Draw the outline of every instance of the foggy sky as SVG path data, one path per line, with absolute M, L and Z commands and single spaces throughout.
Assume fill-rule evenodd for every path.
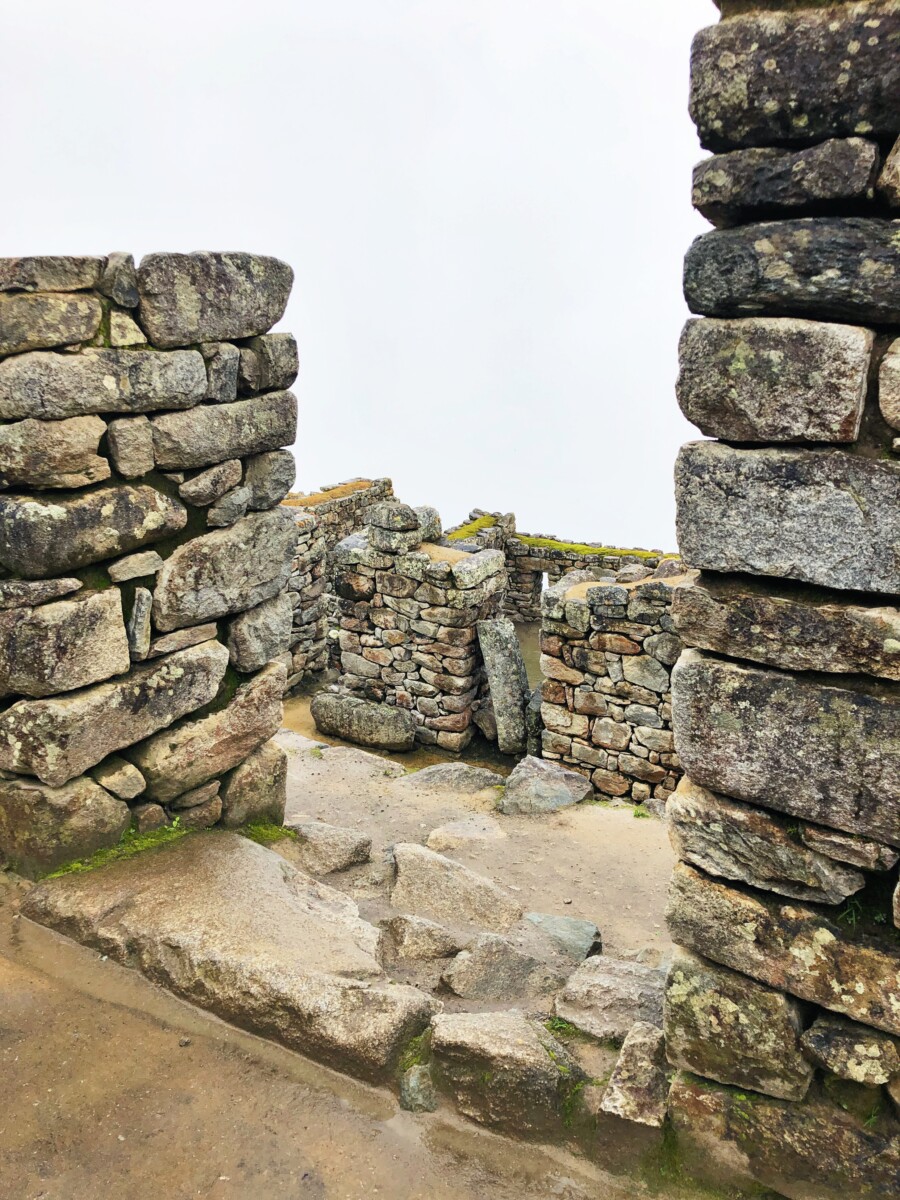
M 4 184 L 0 197 L 0 255 L 245 249 L 277 255 L 293 264 L 297 280 L 284 323 L 300 340 L 298 487 L 305 491 L 354 476 L 391 475 L 403 500 L 436 504 L 448 526 L 474 506 L 516 511 L 519 529 L 623 545 L 675 547 L 671 468 L 678 445 L 694 435 L 673 399 L 677 337 L 686 315 L 680 289 L 681 260 L 689 241 L 707 226 L 689 207 L 690 169 L 702 155 L 687 114 L 688 56 L 692 33 L 718 18 L 710 0 L 255 0 L 129 2 L 124 0 L 0 0 L 3 46 Z

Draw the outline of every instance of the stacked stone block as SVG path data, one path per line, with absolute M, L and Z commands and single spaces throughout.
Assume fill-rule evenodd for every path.
M 184 827 L 242 823 L 248 816 L 284 814 L 284 755 L 269 741 L 280 726 L 285 664 L 292 619 L 287 584 L 295 538 L 294 521 L 278 504 L 292 485 L 296 403 L 289 389 L 298 368 L 293 337 L 266 332 L 283 314 L 292 282 L 291 268 L 275 259 L 242 253 L 149 254 L 136 269 L 132 256 L 0 259 L 0 643 L 0 860 L 24 874 L 38 874 L 117 842 L 130 827 L 143 831 L 177 820 Z
M 670 932 L 684 950 L 669 976 L 665 1020 L 669 1061 L 681 1070 L 670 1092 L 670 1114 L 695 1170 L 797 1197 L 894 1196 L 900 1179 L 900 912 L 897 863 L 900 856 L 900 609 L 900 463 L 893 457 L 898 420 L 896 364 L 900 347 L 900 4 L 890 0 L 838 4 L 732 3 L 719 24 L 698 34 L 692 56 L 692 110 L 703 144 L 715 154 L 695 170 L 694 202 L 719 228 L 698 238 L 686 256 L 685 293 L 694 314 L 682 337 L 679 400 L 684 414 L 711 439 L 683 447 L 676 470 L 679 542 L 686 563 L 702 572 L 695 585 L 675 590 L 675 628 L 688 646 L 673 672 L 673 725 L 685 777 L 667 806 L 677 856 L 669 909 Z
M 373 480 L 358 478 L 323 487 L 316 493 L 289 493 L 284 502 L 286 506 L 304 510 L 316 516 L 321 534 L 329 552 L 343 539 L 360 530 L 365 524 L 365 513 L 372 505 L 394 497 L 392 481 L 387 476 Z
M 684 578 L 646 578 L 632 582 L 599 581 L 588 571 L 569 573 L 544 593 L 542 602 L 541 673 L 542 757 L 562 762 L 590 779 L 599 794 L 644 803 L 652 799 L 663 805 L 676 786 L 681 773 L 671 730 L 671 669 L 683 647 L 673 628 L 671 609 L 673 591 Z M 639 568 L 635 574 L 650 575 Z
M 318 517 L 311 513 L 307 515 L 295 514 L 297 539 L 291 564 L 291 572 L 288 585 L 292 609 L 290 644 L 291 664 L 286 683 L 286 690 L 290 690 L 325 669 L 328 664 L 328 644 L 327 639 L 329 623 L 326 605 L 327 571 L 327 548 Z

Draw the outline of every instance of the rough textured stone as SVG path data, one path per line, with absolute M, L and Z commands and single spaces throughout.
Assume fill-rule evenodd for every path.
M 272 663 L 237 689 L 227 706 L 206 716 L 182 722 L 176 729 L 148 739 L 130 751 L 128 757 L 143 774 L 147 782 L 146 798 L 167 803 L 179 795 L 237 766 L 279 730 L 283 711 L 282 700 L 286 678 L 286 669 L 281 663 Z M 227 651 L 218 643 L 210 643 L 226 655 Z M 179 653 L 185 655 L 198 652 L 187 650 Z
M 113 309 L 109 315 L 109 345 L 114 348 L 135 347 L 145 347 L 147 343 L 146 336 L 134 320 L 129 314 Z
M 812 849 L 835 860 L 872 871 L 886 871 L 894 867 L 900 857 L 900 852 L 880 843 L 849 834 L 800 822 L 799 833 L 801 840 Z
M 418 960 L 430 960 L 450 957 L 458 953 L 463 947 L 460 939 L 453 933 L 441 925 L 425 918 L 406 915 L 402 915 L 384 920 L 382 924 L 390 938 L 397 957 L 401 959 Z
M 879 406 L 883 419 L 895 430 L 900 429 L 900 338 L 891 343 L 880 363 L 878 386 Z
M 124 800 L 134 799 L 144 791 L 145 783 L 143 777 L 136 768 L 118 755 L 114 754 L 90 770 L 90 775 L 95 781 L 114 795 Z
M 151 640 L 151 622 L 152 594 L 147 588 L 137 587 L 134 591 L 132 606 L 126 625 L 130 656 L 133 661 L 142 661 L 147 658 Z
M 900 324 L 900 278 L 897 243 L 900 222 L 850 216 L 763 223 L 710 232 L 696 239 L 685 256 L 684 293 L 691 311 L 713 317 L 738 317 L 746 315 L 798 316 L 855 323 Z
M 0 296 L 0 354 L 7 355 L 44 348 L 78 344 L 92 339 L 98 331 L 102 315 L 100 303 L 95 296 L 73 293 L 13 293 Z
M 291 820 L 286 822 L 286 827 L 298 835 L 298 840 L 290 849 L 290 858 L 312 875 L 324 875 L 369 861 L 372 844 L 372 838 L 355 830 L 338 827 L 319 821 Z M 287 852 L 286 846 L 281 852 Z
M 211 504 L 241 483 L 243 472 L 241 461 L 235 458 L 227 460 L 201 472 L 179 485 L 179 496 L 187 503 L 197 506 L 206 506 Z
M 900 591 L 900 566 L 893 548 L 900 540 L 900 464 L 867 459 L 839 451 L 792 449 L 738 449 L 716 442 L 693 442 L 681 448 L 676 466 L 677 526 L 682 555 L 689 566 L 721 572 L 743 572 L 796 579 L 829 587 L 892 593 Z
M 563 917 L 535 912 L 527 912 L 524 917 L 553 942 L 558 949 L 577 961 L 581 961 L 590 956 L 602 953 L 602 937 L 599 929 L 593 922 L 577 918 Z
M 168 653 L 201 643 L 217 636 L 217 626 L 215 622 L 207 624 L 179 630 L 152 640 L 147 657 L 152 659 Z
M 242 486 L 229 491 L 207 510 L 207 524 L 211 527 L 229 527 L 246 514 L 251 496 L 250 488 Z
M 83 687 L 129 670 L 128 641 L 123 620 L 120 594 L 114 589 L 64 599 L 35 608 L 17 608 L 0 613 L 0 696 L 19 694 L 31 697 L 42 697 Z
M 435 764 L 413 772 L 402 782 L 418 791 L 425 790 L 436 793 L 453 793 L 459 795 L 474 795 L 487 789 L 504 785 L 506 781 L 503 775 L 491 770 L 460 762 L 436 763 Z
M 441 974 L 442 981 L 458 996 L 468 999 L 492 1001 L 545 994 L 560 986 L 562 979 L 542 961 L 517 949 L 508 938 L 495 934 L 481 934 L 469 948 L 460 952 Z
M 243 390 L 254 393 L 288 388 L 296 380 L 299 365 L 297 342 L 291 333 L 276 333 L 250 339 L 241 349 L 240 358 L 239 377 Z
M 807 1094 L 814 1070 L 801 1051 L 799 1038 L 803 1027 L 802 1007 L 796 1000 L 740 974 L 704 960 L 686 951 L 680 951 L 671 967 L 666 982 L 664 1022 L 668 1062 L 709 1079 L 785 1099 L 800 1100 Z
M 900 27 L 900 11 L 892 0 L 877 0 L 869 4 L 740 15 L 699 32 L 693 43 L 690 109 L 703 145 L 714 150 L 737 146 L 816 142 L 828 137 L 853 135 L 896 136 L 900 91 L 895 49 Z
M 873 332 L 858 327 L 784 318 L 746 318 L 735 320 L 689 320 L 682 334 L 679 348 L 680 370 L 676 391 L 683 415 L 707 436 L 742 442 L 853 442 L 858 435 L 866 396 L 868 371 L 873 347 Z
M 366 523 L 370 526 L 388 531 L 413 532 L 419 529 L 419 521 L 416 512 L 408 505 L 395 500 L 385 500 L 364 509 L 363 517 Z
M 665 973 L 659 969 L 636 962 L 597 955 L 586 959 L 570 977 L 554 1004 L 554 1013 L 597 1039 L 623 1041 L 636 1019 L 660 1026 L 662 1022 Z
M 163 558 L 155 551 L 147 551 L 131 555 L 111 563 L 106 571 L 113 582 L 119 583 L 134 579 L 147 577 L 155 575 L 160 571 L 163 565 Z
M 227 650 L 220 644 L 212 641 L 137 667 L 120 680 L 102 683 L 71 693 L 44 699 L 19 701 L 0 715 L 0 768 L 36 775 L 44 782 L 57 788 L 102 760 L 109 754 L 160 730 L 213 698 L 227 666 Z M 191 787 L 191 781 L 172 780 L 176 793 Z
M 99 291 L 120 305 L 126 308 L 136 308 L 139 302 L 135 264 L 133 256 L 125 252 L 113 252 L 107 258 L 97 285 Z
M 874 680 L 866 691 L 828 686 L 806 678 L 729 663 L 699 651 L 686 651 L 673 671 L 674 736 L 683 767 L 693 781 L 714 791 L 832 827 L 900 845 L 900 697 Z
M 629 1121 L 661 1129 L 665 1122 L 668 1085 L 666 1066 L 665 1037 L 661 1029 L 647 1022 L 636 1022 L 628 1033 L 601 1102 L 601 1111 Z
M 785 585 L 769 579 L 732 578 L 704 574 L 694 583 L 673 589 L 672 618 L 679 633 L 687 645 L 790 670 L 868 674 L 895 681 L 900 680 L 900 609 L 887 606 L 867 606 L 828 591 Z
M 110 456 L 118 473 L 126 478 L 139 477 L 153 470 L 155 463 L 153 449 L 152 432 L 148 419 L 144 416 L 140 415 L 132 418 L 120 418 L 109 422 L 107 437 Z
M 179 531 L 187 522 L 184 506 L 148 485 L 102 485 L 89 491 L 59 498 L 50 498 L 22 493 L 0 494 L 0 563 L 9 570 L 28 578 L 52 576 L 120 554 Z
M 222 824 L 226 827 L 235 828 L 254 821 L 282 825 L 284 821 L 286 799 L 287 755 L 277 743 L 270 740 L 251 753 L 224 781 L 221 788 L 222 810 Z
M 48 787 L 33 779 L 0 779 L 0 860 L 19 874 L 32 877 L 51 871 L 65 863 L 89 856 L 97 850 L 117 844 L 130 822 L 128 805 L 116 799 L 91 779 L 80 777 L 60 787 Z
M 797 902 L 784 903 L 758 894 L 750 894 L 713 880 L 683 863 L 677 863 L 672 877 L 667 918 L 671 935 L 674 941 L 701 955 L 770 986 L 895 1035 L 900 1033 L 900 962 L 891 944 L 884 945 Z
M 524 814 L 531 815 L 555 811 L 560 808 L 579 803 L 593 795 L 593 790 L 590 781 L 577 772 L 569 770 L 554 762 L 530 757 L 521 760 L 507 779 L 505 789 L 501 797 L 499 806 L 501 811 L 507 814 Z
M 893 208 L 900 208 L 900 139 L 899 137 L 887 155 L 876 188 L 879 198 Z
M 778 214 L 799 215 L 801 211 L 830 212 L 872 199 L 880 164 L 879 150 L 875 143 L 860 138 L 830 139 L 813 146 L 795 150 L 768 147 L 739 150 L 706 159 L 695 167 L 693 177 L 692 203 L 714 226 L 723 227 Z
M 708 791 L 684 776 L 666 806 L 666 818 L 673 847 L 678 858 L 717 876 L 742 882 L 760 889 L 811 902 L 838 904 L 865 886 L 865 877 L 808 848 L 795 834 L 796 826 L 757 808 Z
M 147 350 L 88 349 L 79 354 L 31 353 L 0 362 L 0 416 L 4 419 L 29 418 L 60 419 L 92 413 L 138 413 L 160 408 L 175 409 L 193 406 L 202 398 L 206 387 L 206 373 L 201 355 L 192 349 L 165 353 Z
M 199 536 L 177 548 L 167 560 L 159 576 L 154 596 L 153 618 L 158 629 L 166 633 L 187 625 L 201 623 L 253 607 L 282 591 L 288 581 L 296 538 L 296 529 L 292 515 L 286 509 L 274 509 L 268 512 L 248 515 L 229 527 Z
M 104 259 L 92 256 L 28 256 L 0 259 L 0 292 L 10 291 L 43 292 L 70 292 L 95 288 L 98 284 L 104 267 Z
M 354 901 L 296 871 L 278 855 L 233 832 L 191 835 L 152 853 L 100 870 L 46 882 L 28 892 L 27 916 L 122 962 L 136 964 L 148 978 L 231 1022 L 328 1065 L 368 1079 L 384 1079 L 393 1072 L 403 1047 L 426 1027 L 435 1004 L 415 989 L 386 982 L 377 959 L 378 930 L 360 919 Z
M 293 442 L 296 435 L 297 411 L 296 399 L 292 393 L 284 391 L 225 404 L 201 405 L 188 412 L 170 412 L 151 418 L 155 459 L 158 467 L 167 470 L 201 467 L 231 459 L 273 450 Z
M 426 840 L 428 848 L 438 852 L 450 851 L 474 842 L 479 842 L 504 839 L 506 835 L 499 823 L 492 817 L 482 814 L 474 814 L 468 817 L 449 822 L 431 831 Z
M 841 1078 L 872 1087 L 883 1086 L 900 1073 L 900 1051 L 895 1040 L 857 1023 L 828 1014 L 820 1014 L 809 1028 L 802 1034 L 801 1043 L 813 1062 Z
M 162 827 L 169 823 L 165 810 L 160 806 L 154 803 L 140 803 L 131 807 L 130 811 L 135 831 L 139 834 L 146 833 Z
M 401 1077 L 399 1087 L 401 1107 L 410 1112 L 435 1112 L 439 1104 L 432 1079 L 430 1067 L 426 1064 L 417 1064 L 405 1071 Z
M 227 643 L 233 667 L 243 673 L 255 671 L 287 650 L 290 643 L 293 611 L 289 595 L 285 591 L 242 613 L 229 622 Z
M 515 627 L 509 618 L 494 618 L 478 622 L 476 627 L 496 723 L 498 748 L 502 754 L 518 755 L 524 753 L 526 740 L 525 709 L 531 695 L 523 655 Z
M 367 701 L 353 697 L 318 691 L 313 697 L 310 710 L 318 730 L 328 736 L 334 736 L 361 745 L 397 751 L 411 750 L 414 746 L 416 725 L 411 712 L 395 707 Z
M 489 879 L 470 870 L 461 864 L 414 843 L 399 843 L 394 848 L 397 877 L 390 901 L 395 908 L 455 923 L 473 924 L 494 931 L 505 932 L 521 917 L 522 911 L 512 895 Z
M 252 456 L 246 460 L 244 471 L 244 484 L 251 492 L 248 504 L 250 511 L 258 511 L 268 509 L 279 503 L 290 491 L 294 484 L 296 476 L 296 462 L 290 450 L 276 450 Z
M 73 578 L 61 578 L 63 579 L 27 581 L 11 579 L 0 581 L 0 612 L 15 608 L 36 606 L 80 590 L 83 585 L 80 580 Z
M 245 338 L 264 333 L 283 316 L 293 280 L 293 272 L 287 264 L 275 258 L 244 253 L 218 253 L 203 252 L 190 254 L 153 253 L 143 258 L 138 268 L 137 283 L 140 300 L 140 320 L 154 344 L 162 347 Z
M 208 382 L 205 398 L 218 403 L 235 401 L 237 396 L 240 354 L 239 348 L 228 342 L 203 343 L 200 347 L 206 365 Z
M 188 810 L 201 807 L 206 807 L 210 801 L 218 798 L 219 790 L 221 785 L 219 780 L 214 780 L 202 786 L 180 795 L 171 802 L 170 808 L 179 813 L 184 820 L 184 815 Z M 216 821 L 221 813 L 221 803 L 216 810 Z
M 206 829 L 211 828 L 219 822 L 222 811 L 222 804 L 221 797 L 217 794 L 213 794 L 208 798 L 185 809 L 177 812 L 181 827 L 189 830 Z
M 86 416 L 51 422 L 28 419 L 0 426 L 0 487 L 5 488 L 18 485 L 35 489 L 80 488 L 109 478 L 111 472 L 108 462 L 96 452 L 107 425 L 98 417 Z

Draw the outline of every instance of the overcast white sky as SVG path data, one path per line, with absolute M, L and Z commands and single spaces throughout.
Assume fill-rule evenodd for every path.
M 677 337 L 686 314 L 680 292 L 681 259 L 691 238 L 706 227 L 689 206 L 690 168 L 701 155 L 686 109 L 690 37 L 718 17 L 711 0 L 265 0 L 83 0 L 0 0 L 4 50 L 0 86 L 5 168 L 0 200 L 0 255 L 240 248 L 274 254 L 293 264 L 297 282 L 284 323 L 300 340 L 298 486 L 305 490 L 354 476 L 390 474 L 402 499 L 437 505 L 448 526 L 474 506 L 515 510 L 522 530 L 628 545 L 675 547 L 671 471 L 677 446 L 692 435 L 673 398 Z

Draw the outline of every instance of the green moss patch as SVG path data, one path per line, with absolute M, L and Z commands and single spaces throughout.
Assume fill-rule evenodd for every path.
M 477 518 L 463 525 L 458 529 L 450 532 L 446 535 L 448 540 L 464 540 L 475 536 L 480 530 L 493 527 L 497 524 L 496 519 L 488 515 Z
M 49 873 L 41 878 L 56 878 L 71 874 L 83 873 L 121 861 L 129 859 L 141 853 L 178 840 L 193 831 L 179 827 L 177 823 L 144 833 L 139 833 L 133 828 L 127 830 L 117 845 L 99 850 L 89 857 L 71 862 Z
M 299 840 L 299 835 L 293 830 L 283 826 L 268 822 L 255 822 L 242 826 L 236 832 L 261 845 L 266 846 L 282 840 Z
M 665 559 L 679 557 L 675 554 L 658 554 L 654 552 L 640 549 L 628 549 L 593 545 L 581 543 L 569 543 L 549 538 L 526 535 L 515 533 L 515 538 L 523 544 L 531 547 L 555 550 L 587 556 L 629 556 L 646 559 L 654 558 Z

